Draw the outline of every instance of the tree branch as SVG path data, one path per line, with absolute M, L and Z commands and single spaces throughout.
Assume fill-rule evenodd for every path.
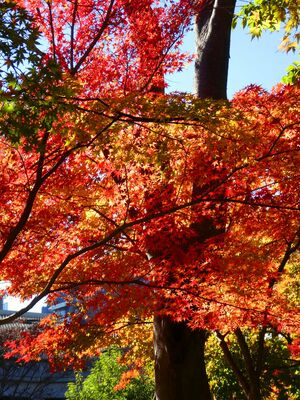
M 216 333 L 219 340 L 220 346 L 223 352 L 226 361 L 231 368 L 239 382 L 245 392 L 245 393 L 249 393 L 250 387 L 249 383 L 236 363 L 227 344 L 225 340 L 225 335 L 223 335 L 219 332 L 217 331 Z
M 76 18 L 78 7 L 78 0 L 74 0 L 73 11 L 71 27 L 70 47 L 70 63 L 71 71 L 73 70 L 74 66 L 74 38 L 75 28 Z
M 2 249 L 0 252 L 0 264 L 8 253 L 16 239 L 26 224 L 31 212 L 37 195 L 40 188 L 44 181 L 42 175 L 46 149 L 46 146 L 50 132 L 46 131 L 41 141 L 41 149 L 37 167 L 35 183 L 33 187 L 30 191 L 27 199 L 26 204 L 17 224 L 15 226 L 10 232 Z
M 259 387 L 259 377 L 256 370 L 251 354 L 251 353 L 244 336 L 240 328 L 237 328 L 234 332 L 236 337 L 242 354 L 245 361 L 245 366 L 251 383 L 250 384 L 251 387 Z
M 109 20 L 111 16 L 112 12 L 112 10 L 115 0 L 111 0 L 107 10 L 105 18 L 98 32 L 78 62 L 75 66 L 71 71 L 71 74 L 74 75 L 77 73 L 82 65 L 88 57 L 100 38 L 107 27 L 109 23 Z
M 52 10 L 51 1 L 47 1 L 47 5 L 49 10 L 50 27 L 51 31 L 52 39 L 53 57 L 55 61 L 56 59 L 56 51 L 55 34 L 54 30 L 53 19 Z

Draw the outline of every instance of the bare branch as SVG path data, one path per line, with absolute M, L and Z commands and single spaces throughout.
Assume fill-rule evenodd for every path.
M 219 332 L 217 330 L 216 334 L 219 340 L 220 346 L 223 352 L 226 361 L 233 371 L 239 382 L 246 394 L 247 393 L 248 393 L 250 389 L 250 387 L 249 383 L 238 366 L 233 357 L 226 341 L 225 340 L 225 335 L 223 335 Z
M 73 11 L 71 27 L 70 49 L 70 63 L 71 71 L 73 70 L 74 66 L 74 44 L 75 37 L 74 39 L 75 28 L 76 18 L 78 7 L 78 0 L 74 0 Z
M 47 1 L 47 5 L 49 10 L 49 19 L 52 38 L 51 41 L 52 41 L 53 57 L 55 61 L 56 59 L 56 49 L 55 36 L 53 20 L 52 10 L 52 6 L 51 1 Z
M 115 0 L 111 0 L 107 10 L 105 18 L 98 32 L 84 53 L 75 66 L 71 71 L 72 75 L 75 75 L 79 70 L 82 65 L 88 57 L 100 38 L 107 27 L 112 13 L 112 10 Z

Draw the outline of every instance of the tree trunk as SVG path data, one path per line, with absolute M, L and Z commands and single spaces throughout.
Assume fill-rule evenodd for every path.
M 247 395 L 247 399 L 250 400 L 261 400 L 261 397 L 259 385 L 260 384 L 254 385 L 252 383 L 250 391 Z
M 206 332 L 202 330 L 193 331 L 184 323 L 175 323 L 166 317 L 162 317 L 156 316 L 154 321 L 155 341 L 155 364 L 156 398 L 160 400 L 210 400 L 211 396 L 205 367 L 204 356 L 204 349 L 206 337 Z
M 195 26 L 196 32 L 197 58 L 195 64 L 195 77 L 196 93 L 199 98 L 227 99 L 227 84 L 230 44 L 231 26 L 236 0 L 207 0 L 201 11 L 197 17 Z
M 155 377 L 156 385 L 156 400 L 212 400 L 205 367 L 204 351 L 207 334 L 204 330 L 192 331 L 186 323 L 176 323 L 166 317 L 156 316 L 154 320 Z M 196 95 L 201 98 L 226 99 L 227 75 L 228 69 L 231 23 L 235 4 L 235 0 L 222 0 L 214 1 L 208 0 L 196 19 L 197 60 L 195 65 L 196 79 Z M 195 184 L 194 193 L 198 190 Z

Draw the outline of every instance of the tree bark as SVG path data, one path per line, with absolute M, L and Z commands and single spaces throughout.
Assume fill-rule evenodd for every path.
M 195 76 L 196 93 L 199 98 L 227 99 L 227 85 L 228 69 L 230 54 L 230 39 L 232 19 L 234 11 L 236 0 L 207 0 L 201 11 L 197 17 L 195 25 L 196 33 L 197 58 L 195 64 Z
M 155 316 L 154 321 L 155 376 L 156 384 L 156 400 L 212 400 L 205 366 L 204 354 L 207 332 L 203 330 L 191 330 L 185 322 L 177 323 L 172 321 L 167 317 Z M 231 23 L 235 4 L 235 0 L 207 0 L 207 2 L 197 17 L 196 23 L 197 59 L 195 67 L 196 93 L 199 98 L 226 99 L 227 77 L 228 69 Z M 194 193 L 197 193 L 197 184 L 195 184 Z
M 189 329 L 186 323 L 175 323 L 166 317 L 161 317 L 157 316 L 154 323 L 155 337 L 155 355 L 156 353 L 155 364 L 156 394 L 158 400 L 196 400 L 203 399 L 207 400 L 211 399 L 210 390 L 204 362 L 204 349 L 206 337 L 206 332 L 202 330 L 193 331 Z

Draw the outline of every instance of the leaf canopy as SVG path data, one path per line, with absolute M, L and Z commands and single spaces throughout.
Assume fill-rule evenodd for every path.
M 256 86 L 249 86 L 237 94 L 232 102 L 201 100 L 185 94 L 163 95 L 163 75 L 180 67 L 187 56 L 179 52 L 179 42 L 192 17 L 201 5 L 184 0 L 164 3 L 152 1 L 53 1 L 30 0 L 17 2 L 26 7 L 49 44 L 49 50 L 39 65 L 17 84 L 2 91 L 0 154 L 0 245 L 1 279 L 11 283 L 6 293 L 28 299 L 35 296 L 30 305 L 15 315 L 0 321 L 2 325 L 22 314 L 45 296 L 52 305 L 62 296 L 73 309 L 64 319 L 54 314 L 45 319 L 34 336 L 25 335 L 19 343 L 11 343 L 12 352 L 24 360 L 46 353 L 51 363 L 81 363 L 82 359 L 121 339 L 124 328 L 128 342 L 150 333 L 145 328 L 154 314 L 169 316 L 175 321 L 187 321 L 191 328 L 230 329 L 268 324 L 286 332 L 299 333 L 299 313 L 290 293 L 280 286 L 289 270 L 292 256 L 299 251 L 299 88 L 295 85 L 279 85 L 269 93 Z

